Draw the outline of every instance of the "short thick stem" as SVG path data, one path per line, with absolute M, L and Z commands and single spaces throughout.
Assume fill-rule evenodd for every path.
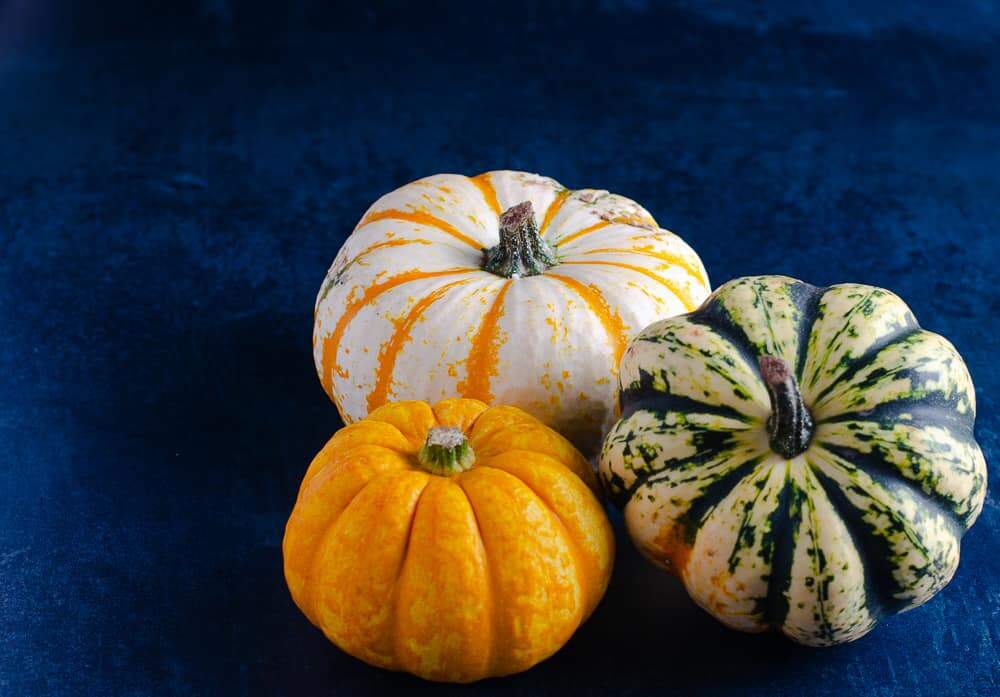
M 770 397 L 772 412 L 768 422 L 771 449 L 787 458 L 793 458 L 805 451 L 808 447 L 813 433 L 813 423 L 811 415 L 804 403 L 796 380 L 787 362 L 777 356 L 762 356 L 759 360 L 760 371 Z
M 456 474 L 471 468 L 475 461 L 475 454 L 462 430 L 454 427 L 434 427 L 429 430 L 425 443 L 418 453 L 418 460 L 423 469 L 434 474 L 446 476 Z
M 520 277 L 538 275 L 557 263 L 554 250 L 540 237 L 531 201 L 524 201 L 503 212 L 499 220 L 499 230 L 500 240 L 497 245 L 485 251 L 482 269 L 506 278 Z

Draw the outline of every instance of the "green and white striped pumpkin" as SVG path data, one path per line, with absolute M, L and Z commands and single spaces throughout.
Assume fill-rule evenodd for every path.
M 727 626 L 746 631 L 777 629 L 804 645 L 830 645 L 861 638 L 881 618 L 922 604 L 947 585 L 958 565 L 961 536 L 979 516 L 986 492 L 986 463 L 973 435 L 976 396 L 963 359 L 946 339 L 920 328 L 906 304 L 888 290 L 851 283 L 821 289 L 784 276 L 738 278 L 722 286 L 696 311 L 652 324 L 639 334 L 623 356 L 620 371 L 622 417 L 605 439 L 600 465 L 602 481 L 614 500 L 623 506 L 629 534 L 645 556 L 679 577 L 694 600 Z

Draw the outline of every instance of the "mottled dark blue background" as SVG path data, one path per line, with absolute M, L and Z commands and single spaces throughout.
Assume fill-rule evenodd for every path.
M 853 281 L 887 286 L 906 298 L 924 326 L 949 337 L 966 358 L 979 390 L 978 438 L 993 466 L 998 455 L 1000 211 L 1000 9 L 991 3 L 960 0 L 934 9 L 896 0 L 863 10 L 864 3 L 653 2 L 614 0 L 484 6 L 389 2 L 336 8 L 315 2 L 0 0 L 0 695 L 341 694 L 446 689 L 368 667 L 335 650 L 295 609 L 283 584 L 280 548 L 283 527 L 306 463 L 339 423 L 314 374 L 310 348 L 312 302 L 329 263 L 357 219 L 378 195 L 425 174 L 511 168 L 542 172 L 572 187 L 602 187 L 635 198 L 700 252 L 715 285 L 740 274 L 786 273 L 816 284 Z M 639 560 L 620 528 L 616 574 L 602 606 L 559 655 L 521 676 L 478 684 L 477 694 L 712 692 L 946 695 L 1000 690 L 1000 525 L 995 468 L 983 517 L 966 538 L 955 582 L 926 606 L 884 623 L 858 643 L 825 650 L 802 649 L 776 636 L 747 636 L 724 629 L 688 601 L 679 585 Z

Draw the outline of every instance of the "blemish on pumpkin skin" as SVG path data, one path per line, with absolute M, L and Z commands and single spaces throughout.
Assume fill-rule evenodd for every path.
M 661 528 L 658 534 L 647 547 L 647 553 L 665 567 L 669 573 L 681 578 L 690 558 L 691 546 L 687 543 L 683 525 L 671 522 Z

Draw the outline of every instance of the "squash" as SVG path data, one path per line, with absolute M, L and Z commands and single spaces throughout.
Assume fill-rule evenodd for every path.
M 852 641 L 868 632 L 880 618 L 921 605 L 944 587 L 957 569 L 961 536 L 978 517 L 985 498 L 986 463 L 973 435 L 976 396 L 966 366 L 953 346 L 941 336 L 921 329 L 903 300 L 886 290 L 854 283 L 818 288 L 784 276 L 737 278 L 720 287 L 696 312 L 654 323 L 639 333 L 622 360 L 620 377 L 622 417 L 607 436 L 600 460 L 601 481 L 623 509 L 630 536 L 646 557 L 678 576 L 695 602 L 728 626 L 749 632 L 773 628 L 808 646 Z
M 473 177 L 445 174 L 424 178 L 383 196 L 368 210 L 338 254 L 317 296 L 313 342 L 315 365 L 322 384 L 348 424 L 391 400 L 412 399 L 434 401 L 455 395 L 521 407 L 567 437 L 587 454 L 596 454 L 603 431 L 612 423 L 616 368 L 629 337 L 655 319 L 694 309 L 708 295 L 708 281 L 700 259 L 678 236 L 659 228 L 646 210 L 627 198 L 596 190 L 570 191 L 552 179 L 522 172 L 496 171 Z
M 477 400 L 449 399 L 434 405 L 413 401 L 386 404 L 363 419 L 338 431 L 308 467 L 286 529 L 283 545 L 285 577 L 295 603 L 339 648 L 375 666 L 406 671 L 430 680 L 464 682 L 523 671 L 558 650 L 596 607 L 608 584 L 614 553 L 613 531 L 591 487 L 597 488 L 596 476 L 586 460 L 567 440 L 516 407 L 489 407 Z

